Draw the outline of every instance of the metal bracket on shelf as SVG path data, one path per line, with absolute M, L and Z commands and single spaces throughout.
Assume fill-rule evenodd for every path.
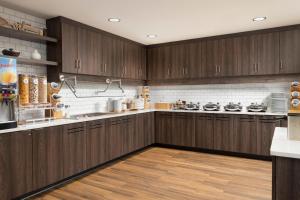
M 116 82 L 118 83 L 118 87 L 122 92 L 123 95 L 97 95 L 81 96 L 77 95 L 77 80 L 76 76 L 66 77 L 64 75 L 60 75 L 61 87 L 64 85 L 62 84 L 66 84 L 76 98 L 89 98 L 106 97 L 122 97 L 126 96 L 124 94 L 125 92 L 123 88 L 122 89 L 121 79 L 115 79 L 117 80 L 110 79 L 106 79 L 106 88 L 103 90 L 99 90 L 95 92 L 96 94 L 101 93 L 108 91 L 108 90 L 112 84 L 112 83 Z M 72 81 L 74 82 L 71 82 Z

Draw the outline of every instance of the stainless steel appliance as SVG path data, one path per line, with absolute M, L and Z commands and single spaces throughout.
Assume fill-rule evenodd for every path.
M 207 104 L 203 106 L 203 110 L 206 111 L 220 111 L 220 105 L 221 104 L 217 103 L 208 102 Z
M 12 58 L 4 57 L 0 57 L 0 130 L 3 129 L 13 128 L 17 127 L 17 124 L 15 112 L 15 107 L 17 95 L 17 82 L 16 63 L 16 59 Z
M 251 103 L 251 105 L 247 106 L 247 111 L 250 112 L 266 112 L 267 110 L 267 105 L 266 105 L 263 103 L 260 104 L 256 103 Z
M 224 106 L 224 110 L 230 112 L 238 112 L 242 111 L 243 106 L 242 108 L 241 103 L 238 103 L 236 104 L 232 102 L 228 102 L 230 103 Z

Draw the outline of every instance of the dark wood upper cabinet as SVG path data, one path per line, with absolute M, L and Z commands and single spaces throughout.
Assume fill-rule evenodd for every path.
M 87 143 L 86 148 L 87 146 L 86 154 L 87 164 L 87 168 L 91 168 L 96 166 L 102 164 L 108 160 L 106 144 L 106 140 L 107 136 L 105 120 L 97 120 L 95 121 L 91 121 L 87 123 L 87 140 L 86 138 Z
M 252 65 L 253 66 L 250 71 L 250 75 L 265 75 L 278 74 L 279 70 L 279 33 L 275 32 L 273 33 L 264 33 L 251 36 L 252 44 L 252 50 L 251 54 L 254 59 L 254 61 Z
M 63 148 L 64 166 L 64 177 L 68 177 L 76 174 L 86 169 L 86 130 L 85 123 L 78 123 L 74 124 L 64 125 L 63 141 L 63 145 L 64 149 Z
M 214 147 L 214 117 L 213 115 L 197 114 L 196 113 L 195 120 L 195 146 L 200 148 L 209 149 L 213 149 Z
M 62 55 L 60 56 L 62 61 L 62 72 L 67 73 L 71 73 L 76 74 L 78 71 L 78 28 L 74 25 L 66 23 L 62 23 L 61 26 L 61 35 Z M 55 51 L 55 48 L 50 50 Z M 57 52 L 52 52 L 53 54 Z
M 10 138 L 10 168 L 11 198 L 15 198 L 28 192 L 32 191 L 33 187 L 33 140 L 32 135 L 30 130 L 28 131 L 23 131 L 11 133 Z
M 288 74 L 295 73 L 300 73 L 300 58 L 299 54 L 300 50 L 300 29 L 294 29 L 296 30 L 292 30 L 284 31 L 280 32 L 280 61 L 279 72 Z
M 167 70 L 171 70 L 171 78 L 174 79 L 184 78 L 188 76 L 187 72 L 186 53 L 186 46 L 183 44 L 180 44 L 171 46 L 170 47 L 171 54 L 170 59 L 170 63 L 166 66 L 170 65 L 170 69 Z
M 198 42 L 193 42 L 186 44 L 186 61 L 185 76 L 189 78 L 198 78 L 205 77 L 204 67 L 206 66 L 206 41 L 200 41 Z
M 251 37 L 247 36 L 238 36 L 240 37 L 235 37 L 233 38 L 234 52 L 233 51 L 234 57 L 234 64 L 232 70 L 233 68 L 233 75 L 240 76 L 248 76 L 254 67 L 254 63 L 255 63 L 253 55 L 254 51 L 251 51 L 252 44 L 251 41 Z
M 203 69 L 204 78 L 205 77 L 211 77 L 218 76 L 219 72 L 219 41 L 217 40 L 209 40 L 207 41 L 206 58 L 206 64 Z
M 63 154 L 63 126 L 54 126 L 48 128 L 36 129 L 32 130 L 33 138 L 33 188 L 38 189 L 62 180 L 64 178 L 63 173 L 63 159 L 64 161 Z

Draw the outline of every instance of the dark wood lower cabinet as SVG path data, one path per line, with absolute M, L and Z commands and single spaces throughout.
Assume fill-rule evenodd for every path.
M 64 125 L 63 141 L 64 151 L 63 149 L 64 165 L 64 177 L 68 177 L 76 174 L 86 169 L 86 130 L 85 123 L 78 123 L 74 124 Z
M 234 138 L 233 127 L 233 119 L 231 115 L 217 115 L 216 117 L 215 115 L 214 128 L 214 149 L 216 150 L 229 151 L 233 151 Z
M 1 134 L 0 137 L 0 199 L 3 200 L 11 199 L 11 190 L 13 186 L 11 180 L 12 182 L 11 176 L 10 149 L 10 133 L 6 133 L 8 134 Z
M 123 141 L 123 146 L 122 155 L 124 155 L 134 151 L 137 150 L 138 142 L 137 144 L 136 138 L 142 137 L 144 137 L 139 135 L 135 132 L 137 131 L 135 127 L 136 127 L 136 115 L 129 115 L 131 116 L 123 117 L 122 123 L 122 127 Z
M 209 149 L 213 149 L 214 145 L 214 116 L 212 115 L 200 114 L 196 114 L 195 121 L 195 146 L 200 148 Z
M 63 171 L 63 160 L 64 162 L 63 153 L 63 126 L 53 126 L 53 127 L 37 129 L 32 130 L 33 138 L 33 189 L 38 189 L 59 181 L 64 178 Z
M 155 141 L 156 143 L 165 144 L 172 144 L 172 113 L 170 112 L 157 112 L 155 118 L 156 123 L 155 129 L 156 133 L 155 137 Z
M 144 132 L 145 146 L 151 145 L 155 143 L 155 114 L 152 112 L 148 113 L 147 112 L 144 116 Z
M 107 139 L 107 148 L 108 152 L 109 160 L 116 158 L 122 155 L 123 151 L 123 144 L 124 136 L 122 128 L 123 128 L 122 123 L 123 125 L 122 118 L 113 118 L 108 120 L 107 121 L 108 134 Z
M 257 154 L 257 139 L 258 135 L 257 128 L 257 117 L 253 115 L 238 115 L 234 117 L 234 124 L 233 135 L 234 133 L 233 146 L 232 151 L 237 152 L 249 154 Z
M 280 127 L 281 125 L 282 118 L 280 118 L 272 116 L 269 117 L 265 116 L 261 116 L 263 117 L 258 117 L 257 128 L 257 154 L 260 155 L 266 156 L 270 156 L 270 149 L 274 132 L 274 131 L 276 127 Z
M 281 157 L 275 157 L 274 156 L 272 165 L 273 165 L 272 191 L 272 200 L 299 200 L 300 194 L 300 172 L 299 174 L 300 168 L 300 159 L 287 158 Z
M 87 146 L 86 144 L 87 151 L 86 149 L 87 155 L 87 164 L 86 162 L 87 168 L 91 168 L 101 164 L 107 161 L 108 160 L 106 144 L 106 140 L 107 136 L 105 120 L 95 120 L 97 121 L 93 121 L 87 122 Z
M 181 146 L 194 147 L 195 145 L 195 125 L 194 116 L 193 114 L 185 113 L 173 113 L 172 121 L 171 136 L 171 144 L 174 145 Z

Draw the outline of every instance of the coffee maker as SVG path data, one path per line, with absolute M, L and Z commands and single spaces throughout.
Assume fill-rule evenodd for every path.
M 0 56 L 0 130 L 4 129 L 13 128 L 17 127 L 17 122 L 15 112 L 15 108 L 17 96 L 17 84 L 16 59 L 14 58 Z

